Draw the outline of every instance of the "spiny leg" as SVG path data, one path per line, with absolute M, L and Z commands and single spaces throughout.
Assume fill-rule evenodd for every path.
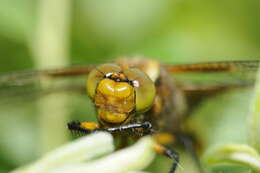
M 163 146 L 163 145 L 156 143 L 155 145 L 154 143 L 154 147 L 153 145 L 155 151 L 160 154 L 163 155 L 167 156 L 168 157 L 173 160 L 175 161 L 173 162 L 171 167 L 169 171 L 169 173 L 174 173 L 179 163 L 179 154 L 173 150 L 169 148 Z
M 111 133 L 116 132 L 124 131 L 129 130 L 133 130 L 134 133 L 134 130 L 132 129 L 139 129 L 139 128 L 144 130 L 144 131 L 148 130 L 152 128 L 152 126 L 150 122 L 146 122 L 139 124 L 140 123 L 136 123 L 124 125 L 116 127 L 108 128 L 103 128 L 103 130 Z
M 140 124 L 136 123 L 119 126 L 118 127 L 104 128 L 100 127 L 99 123 L 93 122 L 78 122 L 75 121 L 68 123 L 68 129 L 72 131 L 76 131 L 81 132 L 85 134 L 87 134 L 98 131 L 105 131 L 111 133 L 113 133 L 123 131 L 131 130 L 134 132 L 136 132 L 132 129 L 139 129 L 139 128 L 144 130 L 145 131 L 146 131 L 152 128 L 152 127 L 151 123 L 147 122 L 142 123 Z
M 175 172 L 177 167 L 179 164 L 179 154 L 175 151 L 171 149 L 164 146 L 164 145 L 173 144 L 175 141 L 175 139 L 173 135 L 169 133 L 161 133 L 153 135 L 153 136 L 156 142 L 154 145 L 154 150 L 158 153 L 162 155 L 164 155 L 168 157 L 174 161 L 172 164 L 171 169 L 170 167 L 169 173 L 173 173 Z

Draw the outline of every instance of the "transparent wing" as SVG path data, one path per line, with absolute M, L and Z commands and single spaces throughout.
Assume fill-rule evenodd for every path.
M 227 89 L 231 89 L 249 87 L 254 85 L 257 71 L 260 64 L 260 60 L 253 61 L 228 61 L 222 62 L 202 63 L 182 65 L 178 65 L 172 66 L 168 65 L 164 66 L 168 72 L 172 74 L 176 85 L 183 90 L 187 98 L 187 102 L 189 107 L 187 114 L 190 114 L 205 98 L 214 96 L 220 92 Z
M 183 65 L 177 65 L 173 66 L 167 65 L 164 66 L 172 75 L 177 82 L 176 82 L 183 90 L 188 91 L 199 91 L 216 90 L 224 88 L 237 87 L 249 86 L 254 84 L 256 72 L 260 64 L 260 60 L 254 60 L 252 61 L 229 61 L 221 62 L 203 63 Z
M 75 66 L 77 67 L 72 67 L 59 69 L 36 71 L 19 72 L 3 75 L 0 76 L 0 104 L 10 103 L 10 102 L 30 100 L 40 97 L 40 96 L 55 92 L 76 92 L 81 93 L 79 92 L 85 91 L 85 83 L 86 77 L 90 70 L 94 68 L 94 66 Z

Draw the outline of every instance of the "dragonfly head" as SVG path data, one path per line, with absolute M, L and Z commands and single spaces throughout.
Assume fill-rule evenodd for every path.
M 153 82 L 145 73 L 138 69 L 134 68 L 128 68 L 113 64 L 104 64 L 99 66 L 91 71 L 88 77 L 87 84 L 87 91 L 89 95 L 93 101 L 96 107 L 99 120 L 102 124 L 110 126 L 127 123 L 134 115 L 148 111 L 153 104 L 156 92 L 155 87 Z

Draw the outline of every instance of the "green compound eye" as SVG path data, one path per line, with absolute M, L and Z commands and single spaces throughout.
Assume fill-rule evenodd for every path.
M 93 99 L 95 95 L 95 93 L 97 86 L 101 79 L 102 80 L 105 76 L 105 75 L 113 73 L 119 73 L 121 69 L 118 65 L 112 64 L 103 64 L 94 69 L 89 73 L 86 84 L 87 92 L 89 96 Z
M 155 85 L 154 84 L 152 80 L 142 71 L 138 69 L 134 68 L 130 69 L 126 69 L 123 73 L 127 76 L 128 80 L 132 81 L 132 83 L 135 89 L 136 97 L 136 111 L 139 112 L 146 112 L 153 104 L 156 93 Z

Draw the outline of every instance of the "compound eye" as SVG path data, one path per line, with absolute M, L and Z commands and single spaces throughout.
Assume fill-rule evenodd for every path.
M 133 69 L 128 69 L 124 71 L 125 75 L 127 76 L 128 80 L 132 81 L 132 83 L 135 89 L 136 95 L 136 111 L 139 112 L 146 112 L 153 104 L 156 93 L 155 85 L 154 84 L 147 74 L 142 71 L 138 69 L 132 68 Z
M 103 64 L 94 69 L 89 73 L 86 84 L 87 92 L 89 96 L 93 99 L 94 98 L 97 86 L 100 81 L 107 76 L 108 76 L 114 73 L 119 73 L 121 69 L 118 65 L 112 64 Z

